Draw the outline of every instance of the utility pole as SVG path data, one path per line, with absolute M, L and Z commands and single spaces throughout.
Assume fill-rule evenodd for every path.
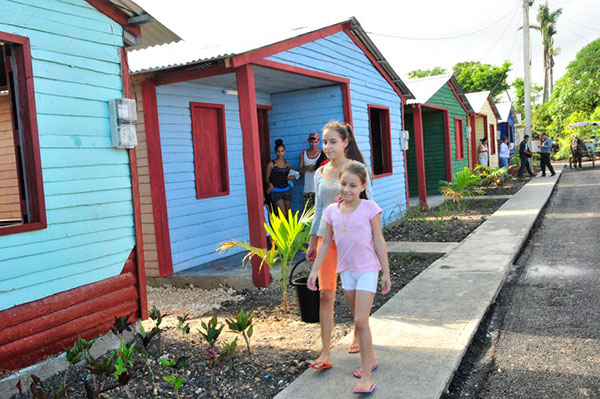
M 523 32 L 524 54 L 524 96 L 525 118 L 525 133 L 531 137 L 532 118 L 531 101 L 531 68 L 529 22 L 529 7 L 533 4 L 534 0 L 523 0 Z

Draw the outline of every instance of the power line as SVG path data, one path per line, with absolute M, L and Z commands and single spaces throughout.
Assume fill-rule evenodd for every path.
M 582 36 L 574 31 L 570 29 L 565 25 L 562 23 L 558 23 L 559 26 L 565 29 L 575 35 L 584 40 L 588 40 L 588 39 Z
M 514 13 L 510 21 L 502 32 L 500 36 L 493 45 L 480 59 L 481 62 L 496 46 L 499 42 L 504 36 L 506 32 L 514 20 L 515 17 L 518 13 L 519 9 L 517 8 Z M 514 44 L 514 37 L 513 39 L 513 46 Z M 518 32 L 519 31 L 515 32 L 518 33 Z
M 371 32 L 365 32 L 370 35 L 393 38 L 408 40 L 436 41 L 437 40 L 449 40 L 461 38 L 473 35 L 479 33 L 492 27 L 503 21 L 507 16 L 511 14 L 514 10 L 519 8 L 519 5 L 518 5 L 512 9 L 498 20 L 495 22 L 485 27 L 472 32 L 455 36 L 439 37 L 411 37 L 386 34 Z
M 600 32 L 600 29 L 594 28 L 591 27 L 580 23 L 569 19 L 563 16 L 562 15 L 562 19 L 563 19 L 570 22 L 578 25 L 595 31 Z

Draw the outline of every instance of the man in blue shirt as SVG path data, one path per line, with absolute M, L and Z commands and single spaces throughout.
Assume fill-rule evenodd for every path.
M 540 152 L 541 160 L 542 177 L 546 176 L 546 165 L 551 173 L 551 177 L 555 175 L 555 172 L 550 162 L 550 154 L 552 147 L 552 141 L 550 137 L 546 133 L 542 133 L 541 138 Z

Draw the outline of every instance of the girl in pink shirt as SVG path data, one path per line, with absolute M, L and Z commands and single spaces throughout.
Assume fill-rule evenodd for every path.
M 361 368 L 354 371 L 354 376 L 360 379 L 354 390 L 355 393 L 371 393 L 375 388 L 372 373 L 377 367 L 369 323 L 370 310 L 377 287 L 379 272 L 383 269 L 381 280 L 381 293 L 386 294 L 390 291 L 391 283 L 386 244 L 383 235 L 380 219 L 382 209 L 373 201 L 364 199 L 367 182 L 367 173 L 364 166 L 352 162 L 341 170 L 339 188 L 342 202 L 329 205 L 323 214 L 326 224 L 324 239 L 319 249 L 308 280 L 308 287 L 312 290 L 316 290 L 317 273 L 325 258 L 332 241 L 335 241 L 337 248 L 337 272 L 340 273 L 342 283 L 350 308 L 354 310 L 354 319 L 361 350 Z

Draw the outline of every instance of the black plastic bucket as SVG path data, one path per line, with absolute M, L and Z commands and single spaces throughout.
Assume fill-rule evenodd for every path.
M 302 321 L 309 323 L 319 323 L 320 294 L 319 291 L 312 291 L 307 286 L 307 277 L 301 277 L 294 279 L 293 274 L 297 267 L 305 261 L 300 259 L 293 267 L 289 276 L 290 285 L 296 288 L 300 311 Z

